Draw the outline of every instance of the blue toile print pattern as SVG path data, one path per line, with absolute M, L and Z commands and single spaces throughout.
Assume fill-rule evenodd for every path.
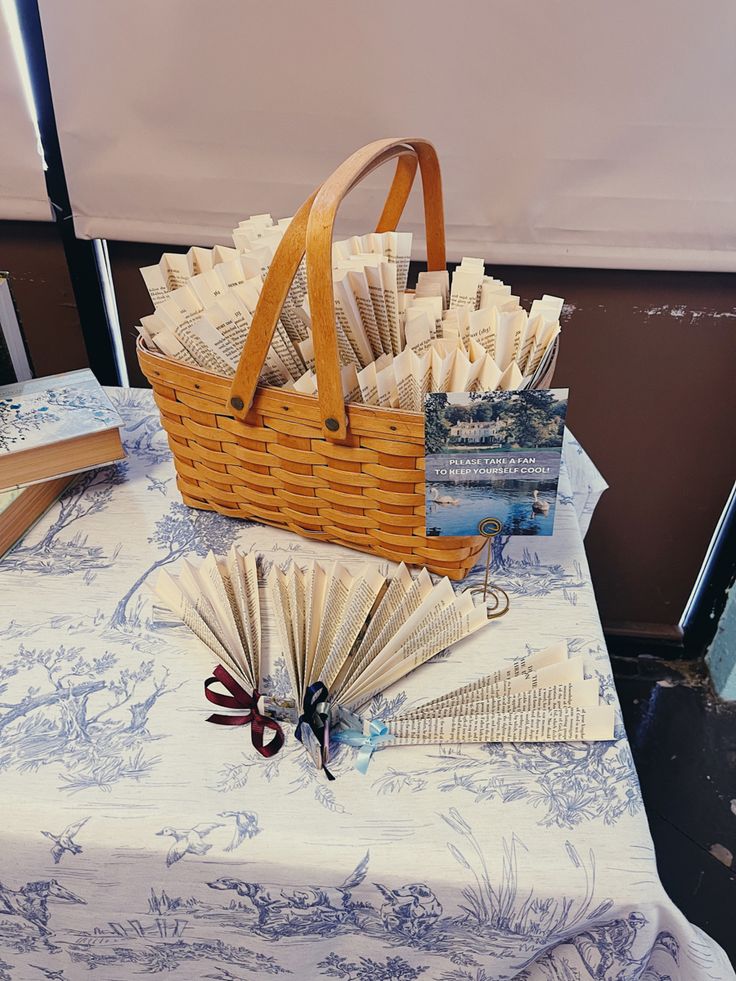
M 110 393 L 125 424 L 126 462 L 81 475 L 41 521 L 0 562 L 0 786 L 6 847 L 0 854 L 0 980 L 123 981 L 145 976 L 236 981 L 282 976 L 319 981 L 721 981 L 735 977 L 719 948 L 686 922 L 661 889 L 629 747 L 619 719 L 614 742 L 593 744 L 388 747 L 375 753 L 365 777 L 354 769 L 354 750 L 342 747 L 334 758 L 335 783 L 329 783 L 310 765 L 288 726 L 284 750 L 268 761 L 254 753 L 246 730 L 207 725 L 202 685 L 213 664 L 188 631 L 159 616 L 150 592 L 158 574 L 234 544 L 264 554 L 263 570 L 293 557 L 354 560 L 356 554 L 261 526 L 187 508 L 179 500 L 170 454 L 149 393 L 130 390 Z M 582 654 L 606 701 L 617 705 L 581 539 L 604 483 L 575 439 L 567 436 L 554 537 L 528 546 L 508 537 L 495 542 L 494 576 L 512 597 L 511 613 L 377 697 L 370 709 L 380 719 L 487 673 L 490 667 L 564 639 L 571 653 Z M 290 693 L 285 663 L 267 616 L 264 622 L 264 690 L 279 697 Z

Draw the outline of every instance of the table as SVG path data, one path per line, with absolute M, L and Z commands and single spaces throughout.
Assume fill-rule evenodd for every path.
M 266 762 L 252 750 L 246 730 L 206 725 L 202 683 L 212 665 L 205 651 L 182 629 L 155 620 L 149 587 L 157 571 L 238 542 L 278 561 L 292 557 L 371 559 L 276 530 L 186 508 L 178 499 L 170 454 L 148 391 L 122 390 L 111 393 L 125 420 L 126 462 L 85 475 L 0 564 L 0 784 L 3 824 L 0 864 L 0 979 L 123 979 L 161 975 L 234 981 L 269 976 L 355 981 L 628 980 L 695 981 L 735 978 L 722 951 L 679 913 L 662 890 L 632 759 L 620 718 L 614 743 L 511 746 L 393 747 L 375 753 L 365 777 L 354 768 L 352 750 L 341 751 L 333 784 L 315 771 L 290 733 L 282 753 Z M 607 702 L 617 701 L 581 538 L 604 483 L 576 441 L 566 442 L 555 537 L 511 541 L 498 551 L 498 580 L 511 595 L 512 612 L 386 693 L 386 702 L 408 705 L 486 673 L 491 663 L 565 639 L 571 651 L 583 652 Z M 273 641 L 268 645 L 269 691 L 285 692 L 285 668 Z

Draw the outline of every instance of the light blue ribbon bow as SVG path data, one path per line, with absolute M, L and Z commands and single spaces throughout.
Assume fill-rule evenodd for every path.
M 353 728 L 333 731 L 331 737 L 335 742 L 353 747 L 359 750 L 356 761 L 355 766 L 361 773 L 365 774 L 374 751 L 387 743 L 394 741 L 395 737 L 384 724 L 376 720 L 372 720 L 368 726 L 369 731 L 367 735 L 362 729 Z

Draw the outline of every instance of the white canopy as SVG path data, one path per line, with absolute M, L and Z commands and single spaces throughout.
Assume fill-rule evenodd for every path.
M 677 269 L 736 270 L 736 117 L 734 113 L 736 8 L 729 0 L 714 0 L 705 6 L 680 0 L 618 1 L 576 0 L 512 3 L 507 0 L 396 0 L 295 2 L 162 0 L 101 3 L 97 0 L 40 1 L 58 127 L 78 236 L 182 244 L 224 242 L 236 221 L 254 212 L 288 216 L 346 155 L 364 143 L 384 136 L 419 135 L 435 141 L 443 164 L 449 256 L 478 255 L 497 262 Z M 341 215 L 341 232 L 365 232 L 377 216 L 388 176 L 378 173 L 354 193 Z M 420 209 L 413 200 L 404 227 L 418 234 L 416 254 L 421 254 Z

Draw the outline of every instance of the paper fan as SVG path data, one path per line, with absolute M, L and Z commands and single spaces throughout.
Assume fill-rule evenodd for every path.
M 489 623 L 485 605 L 476 605 L 470 592 L 456 592 L 447 578 L 434 582 L 425 569 L 413 576 L 402 563 L 389 579 L 372 565 L 312 562 L 270 567 L 265 595 L 292 688 L 293 701 L 278 700 L 261 691 L 261 605 L 258 560 L 233 548 L 223 560 L 210 553 L 198 568 L 185 562 L 178 579 L 163 571 L 155 587 L 159 597 L 220 662 L 205 683 L 205 696 L 216 705 L 233 711 L 211 715 L 208 721 L 223 725 L 250 725 L 254 747 L 264 756 L 272 756 L 283 746 L 284 734 L 278 720 L 295 722 L 295 734 L 317 766 L 333 779 L 327 767 L 332 744 L 346 744 L 359 750 L 356 766 L 364 772 L 373 752 L 381 746 L 432 743 L 534 742 L 568 740 L 604 740 L 613 738 L 614 707 L 600 704 L 598 680 L 584 678 L 583 657 L 569 658 L 565 643 L 503 663 L 487 676 L 388 718 L 374 719 L 369 711 L 372 700 L 437 654 Z M 228 690 L 227 696 L 214 688 L 218 681 Z M 267 729 L 274 733 L 266 743 Z
M 425 569 L 413 577 L 402 563 L 391 580 L 367 563 L 351 570 L 342 561 L 325 566 L 313 560 L 302 567 L 293 562 L 283 569 L 273 566 L 268 577 L 268 597 L 291 684 L 297 736 L 320 768 L 328 761 L 331 729 L 341 714 L 350 719 L 376 695 L 454 643 L 487 623 L 486 609 L 475 605 L 469 593 L 456 594 L 446 577 L 435 584 Z M 232 548 L 226 558 L 220 560 L 211 552 L 197 568 L 186 561 L 178 578 L 162 571 L 155 587 L 158 597 L 208 649 L 220 663 L 205 684 L 206 697 L 216 705 L 236 710 L 237 715 L 212 715 L 209 720 L 221 724 L 252 724 L 256 749 L 270 756 L 283 744 L 283 733 L 275 719 L 267 715 L 261 684 L 261 615 L 256 556 Z M 213 690 L 216 679 L 231 693 L 225 696 Z M 284 710 L 290 705 L 269 700 L 268 708 Z M 265 727 L 276 733 L 269 744 L 263 741 Z
M 211 552 L 197 568 L 186 561 L 178 579 L 162 570 L 156 584 L 156 594 L 169 610 L 177 616 L 208 649 L 220 663 L 205 682 L 205 694 L 208 700 L 220 707 L 237 710 L 236 714 L 212 714 L 207 721 L 222 725 L 250 724 L 253 745 L 264 756 L 273 756 L 283 746 L 284 734 L 278 722 L 264 713 L 263 697 L 260 692 L 261 670 L 261 619 L 258 586 L 258 564 L 254 554 L 243 554 L 233 546 L 225 559 L 219 559 Z M 226 696 L 213 689 L 215 682 L 219 682 L 230 692 Z M 264 742 L 265 729 L 274 733 L 269 742 Z
M 485 608 L 476 606 L 468 593 L 456 594 L 447 577 L 434 584 L 425 569 L 413 578 L 402 563 L 390 581 L 368 563 L 351 572 L 345 564 L 336 561 L 328 569 L 313 561 L 303 569 L 293 562 L 285 569 L 272 568 L 268 581 L 277 628 L 292 687 L 301 713 L 296 733 L 318 765 L 324 766 L 329 757 L 330 726 L 343 715 L 352 716 L 375 696 L 454 643 L 488 623 Z

